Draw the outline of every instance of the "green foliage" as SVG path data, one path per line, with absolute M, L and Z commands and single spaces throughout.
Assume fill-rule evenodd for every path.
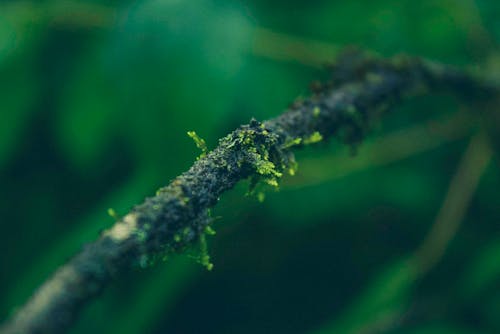
M 0 319 L 6 318 L 55 268 L 114 222 L 105 215 L 109 206 L 122 214 L 193 164 L 194 146 L 184 137 L 187 130 L 195 128 L 210 144 L 253 117 L 263 120 L 279 114 L 297 95 L 308 96 L 307 83 L 322 77 L 315 68 L 310 68 L 333 55 L 316 52 L 354 44 L 389 55 L 406 52 L 445 62 L 494 70 L 500 36 L 500 2 L 492 0 L 462 1 L 405 0 L 361 1 L 191 1 L 147 0 L 132 2 L 79 1 L 1 1 L 0 5 L 0 156 L 2 248 L 9 251 L 0 258 Z M 292 138 L 278 148 L 284 152 L 304 146 L 297 158 L 302 168 L 291 158 L 261 146 L 261 140 L 273 141 L 262 129 L 248 129 L 237 142 L 252 150 L 241 162 L 256 175 L 250 182 L 258 201 L 244 199 L 245 184 L 221 198 L 215 212 L 223 217 L 210 244 L 214 268 L 210 273 L 182 257 L 170 256 L 167 262 L 144 257 L 145 268 L 118 279 L 77 323 L 72 333 L 107 332 L 130 333 L 258 333 L 355 332 L 381 329 L 393 333 L 500 333 L 498 284 L 499 280 L 498 195 L 500 176 L 495 160 L 487 171 L 459 231 L 435 269 L 421 278 L 408 260 L 426 235 L 446 194 L 446 190 L 470 131 L 458 126 L 442 133 L 436 121 L 438 115 L 454 114 L 460 107 L 455 100 L 440 96 L 413 100 L 384 119 L 354 158 L 336 141 L 327 144 L 319 132 L 307 138 Z M 191 254 L 208 269 L 213 266 L 206 245 L 207 226 Z M 346 114 L 355 126 L 362 113 L 346 103 Z M 192 132 L 194 142 L 206 155 L 206 142 Z M 414 123 L 425 124 L 428 130 L 411 136 Z M 321 120 L 323 106 L 311 105 L 311 114 Z M 376 140 L 390 134 L 394 138 L 377 147 Z M 182 243 L 185 231 L 179 230 L 174 238 Z M 331 48 L 318 47 L 317 41 L 330 44 Z M 137 233 L 139 239 L 148 237 L 145 230 Z M 266 191 L 280 184 L 280 192 Z M 347 128 L 336 137 L 349 136 Z

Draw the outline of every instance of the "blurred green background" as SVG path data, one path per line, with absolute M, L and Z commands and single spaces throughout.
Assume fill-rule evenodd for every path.
M 460 66 L 475 66 L 490 72 L 499 70 L 500 2 L 496 0 L 271 1 L 255 0 L 227 1 L 211 0 L 69 1 L 32 1 L 0 1 L 0 210 L 1 224 L 0 320 L 9 316 L 53 270 L 114 222 L 105 212 L 111 206 L 121 215 L 190 166 L 199 153 L 185 131 L 194 130 L 213 148 L 224 134 L 253 117 L 262 120 L 278 115 L 298 96 L 307 96 L 310 81 L 327 77 L 321 67 L 343 47 L 352 44 L 387 55 L 405 52 Z M 284 181 L 279 192 L 269 191 L 263 204 L 245 194 L 248 184 L 242 184 L 224 196 L 215 210 L 217 235 L 208 241 L 215 268 L 210 272 L 183 256 L 122 277 L 82 314 L 71 333 L 500 333 L 500 174 L 498 159 L 490 154 L 483 141 L 471 139 L 477 131 L 477 110 L 467 112 L 454 97 L 441 94 L 411 100 L 384 118 L 355 156 L 336 142 L 298 152 L 299 174 Z M 476 176 L 477 191 L 459 182 L 448 191 L 458 167 Z M 451 201 L 452 218 L 445 219 L 446 211 L 445 199 Z

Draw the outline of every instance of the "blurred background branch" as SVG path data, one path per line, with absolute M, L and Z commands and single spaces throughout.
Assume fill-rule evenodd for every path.
M 478 186 L 480 180 L 492 157 L 492 151 L 488 144 L 484 134 L 479 134 L 472 139 L 463 156 L 452 179 L 446 196 L 433 225 L 428 234 L 414 255 L 418 264 L 419 274 L 423 275 L 435 266 L 438 261 L 442 258 L 448 244 L 452 240 L 465 216 L 471 200 Z
M 421 243 L 416 251 L 399 260 L 388 269 L 373 279 L 367 290 L 360 295 L 337 321 L 323 327 L 318 333 L 388 333 L 403 326 L 403 322 L 412 322 L 413 313 L 417 313 L 408 302 L 409 296 L 415 293 L 419 283 L 432 268 L 440 261 L 462 222 L 481 178 L 485 171 L 492 157 L 492 153 L 483 134 L 476 134 L 471 140 L 463 155 L 453 176 L 443 203 L 427 235 Z

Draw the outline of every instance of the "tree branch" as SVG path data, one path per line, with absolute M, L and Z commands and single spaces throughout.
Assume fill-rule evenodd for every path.
M 419 59 L 400 56 L 388 61 L 357 52 L 351 52 L 340 56 L 332 70 L 331 82 L 317 88 L 311 97 L 299 102 L 278 117 L 262 123 L 253 120 L 220 140 L 218 146 L 212 151 L 202 155 L 189 170 L 176 178 L 167 186 L 158 190 L 156 196 L 147 198 L 143 203 L 135 207 L 94 242 L 84 246 L 81 252 L 60 268 L 43 284 L 3 328 L 5 333 L 60 333 L 69 327 L 83 306 L 98 295 L 112 279 L 136 266 L 144 266 L 171 253 L 181 252 L 191 245 L 204 240 L 204 236 L 211 221 L 209 209 L 217 203 L 221 195 L 243 179 L 251 178 L 253 185 L 262 181 L 274 186 L 286 171 L 293 175 L 296 165 L 292 150 L 331 137 L 336 137 L 346 144 L 358 145 L 365 136 L 373 120 L 406 97 L 421 95 L 437 89 L 449 90 L 458 96 L 470 99 L 487 99 L 498 93 L 498 86 L 468 73 Z M 209 268 L 210 264 L 206 253 L 199 260 Z

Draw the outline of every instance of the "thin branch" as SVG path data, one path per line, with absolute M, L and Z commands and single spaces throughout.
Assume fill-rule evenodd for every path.
M 493 152 L 487 141 L 484 133 L 479 133 L 472 138 L 463 154 L 449 185 L 446 195 L 434 221 L 427 235 L 417 249 L 412 255 L 410 264 L 414 267 L 411 279 L 413 285 L 424 278 L 443 258 L 447 249 L 454 238 L 465 218 L 477 188 L 493 156 Z M 383 333 L 392 331 L 404 325 L 405 319 L 410 316 L 406 313 L 409 311 L 401 306 L 366 326 L 363 331 L 358 331 L 366 334 L 373 333 Z
M 293 175 L 295 164 L 292 149 L 335 136 L 346 144 L 355 145 L 359 144 L 369 129 L 373 120 L 406 97 L 425 94 L 438 89 L 449 90 L 458 96 L 474 99 L 486 99 L 497 93 L 499 88 L 470 74 L 448 67 L 415 58 L 401 57 L 385 60 L 359 53 L 351 52 L 338 59 L 331 76 L 332 81 L 319 89 L 309 98 L 299 103 L 278 117 L 262 123 L 253 120 L 220 140 L 216 148 L 199 158 L 189 170 L 176 178 L 167 186 L 158 190 L 156 196 L 148 198 L 101 235 L 96 241 L 85 246 L 82 251 L 61 267 L 36 291 L 30 299 L 2 329 L 7 333 L 60 333 L 69 327 L 85 304 L 97 296 L 111 281 L 132 268 L 149 264 L 172 253 L 180 252 L 203 239 L 211 220 L 209 209 L 215 205 L 223 193 L 232 188 L 238 181 L 252 177 L 253 183 L 264 182 L 275 186 L 285 171 Z M 207 254 L 202 254 L 199 260 L 209 268 L 210 262 Z
M 484 134 L 478 134 L 471 141 L 461 160 L 455 173 L 451 181 L 448 191 L 442 206 L 428 234 L 414 255 L 421 276 L 433 268 L 443 256 L 447 247 L 457 231 L 467 212 L 467 210 L 481 178 L 485 171 L 494 153 L 488 144 Z
M 404 128 L 395 131 L 366 144 L 357 152 L 355 157 L 346 158 L 344 151 L 329 156 L 315 157 L 309 157 L 301 161 L 300 170 L 296 177 L 290 178 L 283 182 L 282 190 L 300 189 L 332 181 L 370 168 L 384 166 L 432 150 L 470 135 L 474 128 L 477 127 L 478 119 L 467 112 L 463 111 L 444 118 L 434 119 Z M 324 165 L 335 166 L 325 170 Z
M 409 260 L 399 261 L 389 267 L 390 275 L 386 270 L 370 283 L 369 287 L 351 307 L 350 311 L 337 318 L 344 321 L 336 320 L 320 329 L 317 333 L 361 333 L 365 334 L 390 332 L 402 326 L 408 316 L 408 309 L 405 302 L 400 297 L 406 295 L 442 258 L 464 219 L 482 176 L 486 170 L 492 157 L 492 151 L 485 138 L 483 133 L 474 136 L 465 150 L 452 178 L 442 205 L 428 233 L 416 251 L 410 255 Z M 380 288 L 390 286 L 390 292 Z M 359 319 L 364 319 L 360 323 Z
M 275 60 L 296 62 L 305 65 L 318 68 L 322 68 L 324 64 L 334 58 L 341 50 L 339 46 L 321 41 L 298 37 L 293 35 L 278 32 L 262 27 L 256 27 L 254 33 L 254 39 L 252 47 L 253 54 L 259 56 Z

